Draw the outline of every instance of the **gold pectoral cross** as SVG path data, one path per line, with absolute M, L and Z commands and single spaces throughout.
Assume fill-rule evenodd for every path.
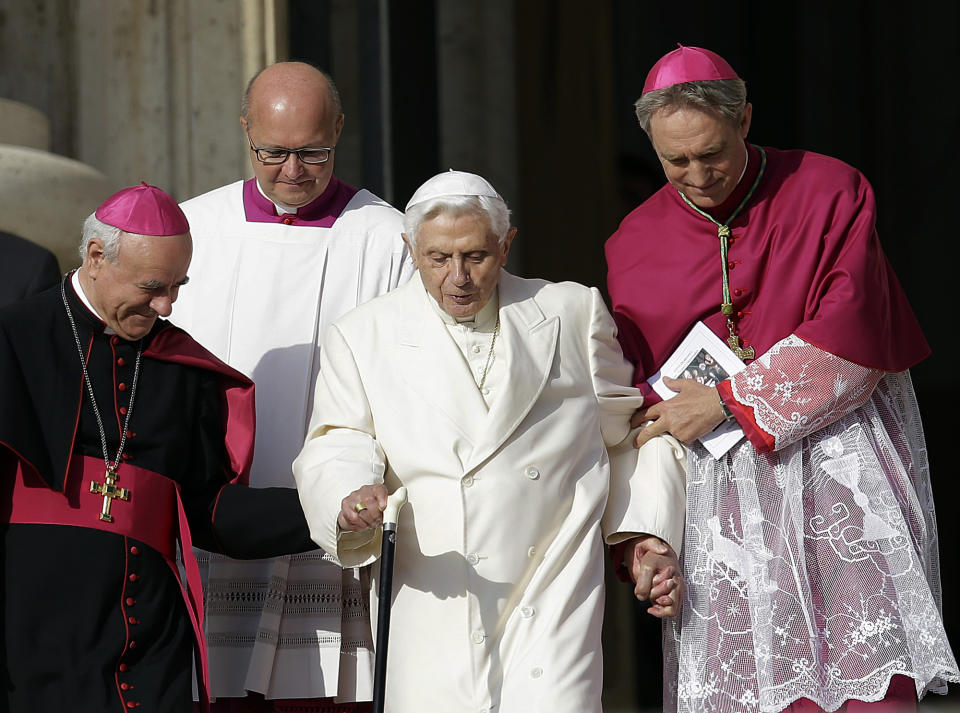
M 728 346 L 739 359 L 743 360 L 755 358 L 755 351 L 752 346 L 745 349 L 740 346 L 740 341 L 732 323 L 728 317 L 728 322 L 729 336 L 727 340 Z
M 99 519 L 106 522 L 113 522 L 113 518 L 110 512 L 112 501 L 115 497 L 127 502 L 130 497 L 130 491 L 124 488 L 115 486 L 116 478 L 116 472 L 111 468 L 106 470 L 105 475 L 105 484 L 100 484 L 95 481 L 91 481 L 90 486 L 90 492 L 98 495 L 102 495 L 104 499 Z

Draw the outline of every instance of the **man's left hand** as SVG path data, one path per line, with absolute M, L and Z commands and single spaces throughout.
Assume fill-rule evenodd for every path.
M 665 376 L 664 382 L 670 389 L 677 392 L 677 396 L 645 408 L 638 409 L 631 420 L 631 427 L 643 426 L 636 438 L 635 445 L 638 448 L 655 436 L 669 433 L 682 442 L 689 444 L 716 428 L 724 419 L 718 391 L 715 387 L 706 386 L 692 379 L 673 379 Z
M 667 543 L 652 535 L 642 535 L 627 542 L 624 558 L 635 586 L 635 596 L 642 601 L 649 599 L 651 603 L 648 613 L 659 618 L 673 618 L 679 613 L 685 590 L 684 582 L 677 555 Z

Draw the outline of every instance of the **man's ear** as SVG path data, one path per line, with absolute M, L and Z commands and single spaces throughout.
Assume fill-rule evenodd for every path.
M 501 249 L 502 250 L 501 259 L 501 266 L 505 266 L 507 262 L 507 258 L 513 241 L 517 233 L 518 229 L 517 227 L 511 227 L 506 236 Z
M 413 261 L 415 268 L 419 269 L 418 257 L 415 249 L 407 235 L 405 233 L 401 233 L 402 238 L 407 247 L 409 253 Z
M 738 130 L 739 135 L 740 134 L 741 138 L 745 140 L 750 128 L 752 120 L 752 104 L 746 103 L 743 114 Z
M 91 279 L 95 279 L 106 259 L 103 241 L 97 237 L 92 237 L 87 245 L 84 263 L 86 272 Z

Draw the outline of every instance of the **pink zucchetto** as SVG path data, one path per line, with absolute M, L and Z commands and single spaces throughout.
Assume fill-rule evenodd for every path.
M 125 188 L 113 194 L 98 207 L 95 214 L 100 221 L 128 233 L 151 236 L 173 236 L 189 232 L 188 220 L 174 199 L 161 189 L 141 182 L 141 185 Z
M 653 67 L 648 74 L 642 90 L 643 94 L 684 82 L 737 79 L 738 75 L 728 63 L 716 53 L 702 48 L 681 46 L 678 42 L 678 48 L 664 55 Z

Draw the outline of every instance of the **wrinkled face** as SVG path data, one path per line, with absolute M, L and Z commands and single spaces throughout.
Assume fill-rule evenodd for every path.
M 153 326 L 158 316 L 168 317 L 177 298 L 179 288 L 187 282 L 187 271 L 192 255 L 192 242 L 189 234 L 159 237 L 122 234 L 116 263 L 112 263 L 104 256 L 102 243 L 97 237 L 90 240 L 83 268 L 90 286 L 88 298 L 102 318 L 123 339 L 136 340 L 146 335 Z
M 343 116 L 333 117 L 330 110 L 317 113 L 291 106 L 282 98 L 262 107 L 255 107 L 251 114 L 251 121 L 240 120 L 253 147 L 290 149 L 309 148 L 331 148 L 336 146 L 343 126 Z M 333 174 L 335 153 L 323 164 L 305 164 L 292 152 L 285 162 L 277 165 L 265 165 L 258 160 L 254 151 L 250 150 L 251 164 L 255 175 L 265 194 L 274 202 L 293 207 L 300 207 L 308 204 L 322 194 L 327 187 Z
M 490 229 L 488 218 L 483 214 L 470 214 L 453 216 L 442 213 L 435 218 L 422 224 L 417 240 L 417 248 L 413 250 L 408 239 L 404 236 L 426 289 L 445 312 L 456 318 L 468 318 L 477 314 L 491 298 L 498 283 L 500 268 L 504 266 L 516 228 L 511 228 L 502 246 Z
M 733 192 L 744 169 L 747 154 L 745 140 L 749 129 L 752 107 L 747 103 L 743 118 L 739 125 L 692 107 L 686 107 L 676 110 L 662 109 L 653 114 L 650 123 L 650 138 L 669 182 L 700 208 L 713 208 L 723 203 Z

